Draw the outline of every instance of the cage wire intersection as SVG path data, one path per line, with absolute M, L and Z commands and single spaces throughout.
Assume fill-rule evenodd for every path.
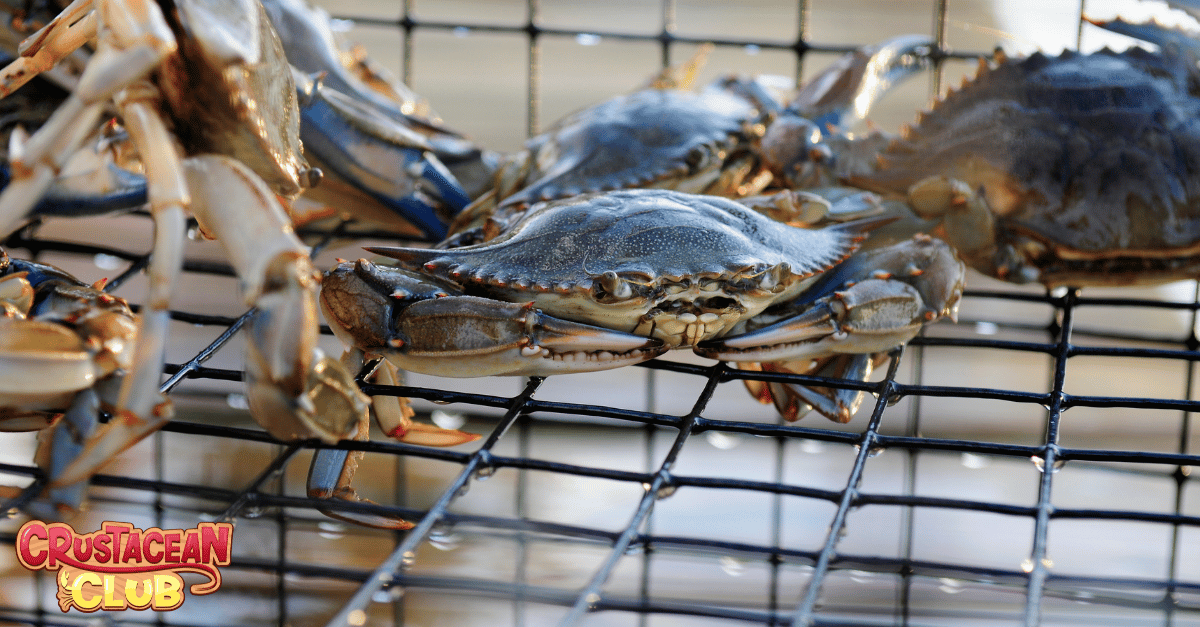
M 483 439 L 465 448 L 434 450 L 375 439 L 332 447 L 367 452 L 366 464 L 391 470 L 390 481 L 370 494 L 382 504 L 316 501 L 303 495 L 304 458 L 325 445 L 309 442 L 282 445 L 221 401 L 244 375 L 239 369 L 204 365 L 220 351 L 231 352 L 245 316 L 174 310 L 175 323 L 198 328 L 208 340 L 163 373 L 181 415 L 147 443 L 138 463 L 111 468 L 91 481 L 92 517 L 188 527 L 206 519 L 238 522 L 226 589 L 169 613 L 96 616 L 57 612 L 53 579 L 4 564 L 0 623 L 40 625 L 128 624 L 527 625 L 1200 625 L 1200 556 L 1194 548 L 1200 516 L 1191 469 L 1200 459 L 1192 450 L 1198 297 L 1194 283 L 1172 293 L 1061 290 L 1047 293 L 981 281 L 975 274 L 958 325 L 936 325 L 894 355 L 884 375 L 869 383 L 737 370 L 723 365 L 655 360 L 636 370 L 640 410 L 615 401 L 625 390 L 609 390 L 610 402 L 539 399 L 549 382 L 531 377 L 514 394 L 492 394 L 470 378 L 432 386 L 363 385 L 369 395 L 401 395 L 425 401 L 418 420 L 453 407 Z M 487 32 L 526 38 L 528 45 L 528 131 L 540 129 L 541 49 L 546 40 L 586 36 L 655 43 L 666 65 L 678 46 L 711 42 L 719 47 L 772 49 L 794 53 L 799 69 L 809 54 L 846 52 L 855 46 L 822 44 L 809 31 L 810 1 L 799 1 L 796 41 L 684 35 L 676 31 L 676 0 L 661 0 L 659 33 L 560 28 L 541 23 L 538 0 L 528 0 L 522 25 L 422 19 L 407 1 L 395 20 L 343 15 L 362 27 L 399 30 L 405 80 L 413 76 L 413 36 L 423 32 Z M 867 390 L 873 397 L 849 426 L 774 422 L 769 410 L 728 416 L 711 405 L 716 394 L 750 378 Z M 62 237 L 36 223 L 4 241 L 6 251 L 59 263 L 119 260 L 113 291 L 143 272 L 148 254 L 119 245 Z M 1044 388 L 995 385 L 967 369 L 967 385 L 944 384 L 928 373 L 948 358 L 1003 368 L 1045 363 Z M 589 519 L 548 515 L 547 498 L 585 510 L 596 494 L 546 493 L 544 486 L 562 480 L 577 486 L 610 486 L 628 498 Z M 934 37 L 932 89 L 938 91 L 944 62 L 976 58 L 983 50 L 952 51 L 946 44 L 948 0 L 926 4 Z M 418 524 L 407 533 L 360 529 L 324 518 L 319 508 L 398 514 Z M 0 464 L 9 481 L 32 486 L 2 506 L 10 514 L 0 538 L 13 545 L 21 503 L 35 493 L 40 474 L 27 460 Z M 316 252 L 343 241 L 397 241 L 392 235 L 344 223 L 300 232 Z M 1131 420 L 1153 420 L 1157 440 L 1092 439 L 1092 432 L 1129 413 Z M 245 474 L 205 481 L 173 467 L 194 460 L 181 450 L 204 451 Z M 231 283 L 232 272 L 224 263 L 190 255 L 184 273 Z M 751 501 L 758 531 L 739 537 L 719 522 Z M 753 450 L 754 472 L 735 469 L 716 454 L 739 445 Z M 678 413 L 660 407 L 656 398 L 683 380 L 689 392 Z M 1110 394 L 1151 363 L 1146 394 Z M 830 465 L 832 481 L 795 470 L 805 455 Z M 551 431 L 576 444 L 565 454 L 547 453 L 540 442 Z M 938 406 L 976 429 L 959 431 L 932 417 Z M 1099 386 L 1076 385 L 1083 363 L 1101 373 Z M 604 446 L 634 456 L 636 464 L 606 463 Z M 977 473 L 938 489 L 930 474 Z M 680 515 L 662 511 L 684 496 L 701 501 Z M 1176 321 L 1168 333 L 1141 322 L 1163 316 Z M 468 564 L 443 557 L 470 551 L 481 554 Z M 968 540 L 960 553 L 944 546 L 960 534 Z M 469 490 L 492 495 L 465 508 Z M 721 568 L 714 588 L 701 571 Z M 988 423 L 1014 414 L 1017 426 Z M 1094 552 L 1111 570 L 1082 558 Z M 148 224 L 145 213 L 122 219 Z

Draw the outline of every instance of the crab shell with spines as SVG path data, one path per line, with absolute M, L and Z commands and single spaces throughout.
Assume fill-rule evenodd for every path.
M 810 179 L 826 169 L 830 155 L 822 139 L 844 133 L 845 125 L 864 118 L 870 107 L 894 85 L 921 72 L 931 43 L 927 37 L 908 35 L 860 48 L 810 80 L 804 87 L 783 95 L 763 77 L 726 76 L 696 92 L 690 91 L 692 79 L 703 59 L 703 52 L 679 68 L 668 68 L 645 89 L 618 96 L 569 115 L 527 142 L 525 149 L 504 158 L 496 172 L 492 189 L 465 209 L 453 222 L 444 248 L 487 241 L 505 231 L 532 203 L 599 191 L 639 188 L 657 188 L 738 198 L 758 194 L 771 184 L 785 185 L 803 171 Z
M 400 268 L 386 270 L 364 261 L 344 263 L 324 278 L 321 301 L 336 334 L 364 351 L 388 354 L 404 369 L 445 376 L 482 376 L 488 374 L 545 374 L 610 368 L 648 359 L 670 348 L 686 347 L 727 334 L 740 321 L 757 315 L 770 305 L 797 297 L 818 276 L 851 255 L 869 230 L 891 219 L 876 217 L 813 231 L 776 222 L 732 200 L 673 191 L 640 189 L 590 194 L 536 205 L 503 235 L 485 244 L 455 249 L 371 248 L 367 250 L 396 259 Z M 502 353 L 497 366 L 484 368 L 482 356 Z M 563 352 L 576 354 L 564 363 Z
M 1038 282 L 1048 286 L 1123 285 L 1148 284 L 1193 277 L 1200 271 L 1200 96 L 1196 50 L 1179 31 L 1152 24 L 1102 23 L 1162 45 L 1160 53 L 1134 48 L 1120 53 L 1105 49 L 1091 54 L 1067 53 L 1010 59 L 998 54 L 991 65 L 981 60 L 978 75 L 942 99 L 882 152 L 876 171 L 847 178 L 851 185 L 903 196 L 921 218 L 936 221 L 934 233 L 952 244 L 967 263 L 983 273 L 1014 282 Z

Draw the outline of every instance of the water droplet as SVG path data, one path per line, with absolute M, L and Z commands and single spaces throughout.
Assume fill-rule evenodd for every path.
M 117 270 L 122 266 L 123 260 L 119 257 L 103 253 L 98 253 L 93 257 L 93 262 L 96 266 L 98 268 L 105 270 Z
M 1088 591 L 1081 591 L 1074 592 L 1075 601 L 1080 604 L 1087 605 L 1091 604 L 1090 600 L 1095 598 L 1095 594 Z
M 321 521 L 317 523 L 318 531 L 318 535 L 323 538 L 334 540 L 339 539 L 345 536 L 346 529 L 346 525 L 333 521 Z
M 231 393 L 226 396 L 226 401 L 229 407 L 239 410 L 249 410 L 249 405 L 247 397 L 241 393 Z
M 1034 569 L 1034 563 L 1032 558 L 1026 558 L 1021 564 L 1021 570 L 1027 573 L 1032 573 Z M 1048 558 L 1043 558 L 1041 562 L 1043 567 L 1046 569 L 1052 569 L 1054 564 L 1052 560 Z
M 999 326 L 993 322 L 981 321 L 975 323 L 975 330 L 976 334 L 989 336 L 998 334 Z
M 454 430 L 460 429 L 466 423 L 466 415 L 460 412 L 450 412 L 439 409 L 436 409 L 431 412 L 431 418 L 432 422 L 443 429 Z
M 601 601 L 601 596 L 597 593 L 592 592 L 588 594 L 585 598 L 586 603 L 590 606 L 595 606 Z
M 455 498 L 459 498 L 463 497 L 469 493 L 470 484 L 465 484 L 458 488 L 455 494 Z
M 631 544 L 626 547 L 624 554 L 629 556 L 644 554 L 644 545 L 640 544 Z
M 576 41 L 579 45 L 588 46 L 594 46 L 600 44 L 602 40 L 601 36 L 590 33 L 581 33 L 575 36 Z
M 7 519 L 12 519 L 17 517 L 20 513 L 18 508 L 14 507 L 5 511 L 4 516 Z
M 448 405 L 452 403 L 450 401 L 442 400 L 432 400 L 431 402 L 435 404 L 444 405 Z
M 377 590 L 372 596 L 372 602 L 377 603 L 388 603 L 393 600 L 388 590 Z
M 705 434 L 706 439 L 710 445 L 721 450 L 727 450 L 737 447 L 741 442 L 741 438 L 735 434 L 716 431 L 710 431 Z
M 676 486 L 672 485 L 664 485 L 658 489 L 655 495 L 656 499 L 662 500 L 668 498 L 674 494 L 677 488 Z
M 730 556 L 722 556 L 719 560 L 721 568 L 725 573 L 733 577 L 741 577 L 745 572 L 745 566 L 742 561 Z
M 264 508 L 260 505 L 254 504 L 246 507 L 242 510 L 241 514 L 244 518 L 255 519 L 261 517 L 264 513 Z
M 474 473 L 474 479 L 478 481 L 485 481 L 493 476 L 496 472 L 496 468 L 492 466 L 479 466 Z
M 416 554 L 412 551 L 408 551 L 403 554 L 401 562 L 401 566 L 404 568 L 410 568 L 415 564 L 416 560 Z
M 428 542 L 435 548 L 442 551 L 451 551 L 457 549 L 461 543 L 461 537 L 449 529 L 438 529 L 436 528 L 429 533 Z
M 349 613 L 346 620 L 348 625 L 359 627 L 366 624 L 367 618 L 366 613 L 360 609 L 356 609 Z
M 193 227 L 188 229 L 186 234 L 187 238 L 191 241 L 199 241 L 203 240 L 203 236 L 198 228 Z
M 1038 456 L 1032 456 L 1031 460 L 1039 472 L 1045 472 L 1045 458 Z M 1062 469 L 1065 464 L 1065 460 L 1058 459 L 1054 462 L 1051 469 L 1051 475 Z
M 962 582 L 958 580 L 950 578 L 940 578 L 939 580 L 941 584 L 938 589 L 948 594 L 957 594 L 964 591 L 965 588 Z
M 759 54 L 761 51 L 761 47 L 757 45 L 753 44 L 749 44 L 744 46 L 744 50 L 745 54 L 753 56 Z
M 823 442 L 816 440 L 804 439 L 800 441 L 800 450 L 805 453 L 810 454 L 818 454 L 822 453 L 827 449 Z
M 876 574 L 869 571 L 857 570 L 850 570 L 849 573 L 850 579 L 855 582 L 864 584 L 869 583 L 874 580 Z
M 649 482 L 644 482 L 640 485 L 642 485 L 643 490 L 648 492 L 650 490 L 652 486 Z
M 881 455 L 886 451 L 885 447 L 879 446 L 873 446 L 868 450 L 867 457 L 872 459 Z M 855 452 L 858 453 L 861 449 L 861 445 L 855 445 Z
M 961 462 L 964 467 L 971 469 L 980 469 L 985 468 L 991 465 L 991 461 L 989 457 L 972 453 L 963 452 L 961 456 Z
M 460 26 L 453 29 L 453 34 L 457 37 L 465 37 L 469 35 L 471 31 L 466 27 Z

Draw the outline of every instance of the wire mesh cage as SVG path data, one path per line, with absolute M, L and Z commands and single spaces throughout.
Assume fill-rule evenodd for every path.
M 748 371 L 675 353 L 632 369 L 546 378 L 441 379 L 411 374 L 404 386 L 365 385 L 367 394 L 410 396 L 421 420 L 483 434 L 476 443 L 442 451 L 395 443 L 381 435 L 335 447 L 366 452 L 355 484 L 377 504 L 323 503 L 305 496 L 305 471 L 319 443 L 281 444 L 251 421 L 241 387 L 240 327 L 245 318 L 233 274 L 215 245 L 193 237 L 174 310 L 165 384 L 177 409 L 173 422 L 108 465 L 89 486 L 90 507 L 71 522 L 88 530 L 109 519 L 170 529 L 213 520 L 236 521 L 232 559 L 220 591 L 168 613 L 62 614 L 56 605 L 53 575 L 24 571 L 11 552 L 0 552 L 0 622 L 13 624 L 540 625 L 1200 625 L 1200 516 L 1193 467 L 1198 295 L 1195 281 L 1138 289 L 1045 290 L 1015 287 L 972 273 L 957 324 L 932 324 L 867 384 Z M 700 43 L 717 44 L 705 73 L 769 73 L 804 78 L 852 48 L 906 32 L 932 34 L 934 71 L 889 96 L 872 120 L 885 129 L 898 127 L 997 45 L 1094 48 L 1104 42 L 1082 15 L 1140 7 L 1132 3 L 935 1 L 884 2 L 651 0 L 619 3 L 462 1 L 329 7 L 378 60 L 391 65 L 449 121 L 489 147 L 506 151 L 563 114 L 640 84 L 660 67 L 688 58 Z M 7 239 L 5 250 L 62 266 L 86 281 L 115 275 L 118 295 L 140 299 L 153 224 L 145 213 L 80 220 L 45 220 Z M 864 389 L 873 395 L 852 422 L 841 426 L 815 417 L 787 424 L 741 389 L 748 376 Z M 300 231 L 321 268 L 394 235 L 343 225 Z M 7 484 L 28 485 L 35 477 L 32 434 L 4 434 L 0 469 Z M 418 523 L 405 533 L 362 528 L 325 517 L 318 508 L 387 512 Z M 10 547 L 25 516 L 9 501 L 0 536 Z M 321 342 L 330 355 L 342 349 L 328 334 Z

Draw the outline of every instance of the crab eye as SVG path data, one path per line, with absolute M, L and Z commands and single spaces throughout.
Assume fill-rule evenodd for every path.
M 602 274 L 594 283 L 593 296 L 597 301 L 606 302 L 631 298 L 634 294 L 633 290 L 630 283 L 621 278 L 615 272 L 609 271 Z
M 691 149 L 685 158 L 685 162 L 692 171 L 696 171 L 702 169 L 707 166 L 710 159 L 710 151 L 707 147 L 700 146 Z

